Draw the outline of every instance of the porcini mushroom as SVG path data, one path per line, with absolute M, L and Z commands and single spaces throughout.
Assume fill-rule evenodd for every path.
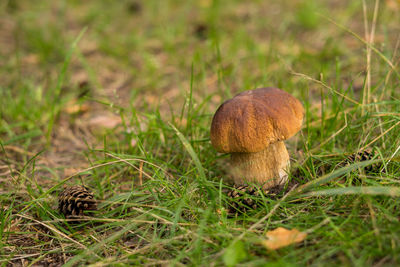
M 283 141 L 291 137 L 301 129 L 304 111 L 301 102 L 288 93 L 277 88 L 267 87 L 243 92 L 228 100 L 219 107 L 213 118 L 211 126 L 211 142 L 218 152 L 231 153 L 231 174 L 236 185 L 240 185 L 248 183 L 255 183 L 261 185 L 266 189 L 286 182 L 288 178 L 289 156 L 288 152 Z

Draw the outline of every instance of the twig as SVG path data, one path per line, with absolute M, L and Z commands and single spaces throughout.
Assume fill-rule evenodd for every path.
M 102 218 L 98 218 L 86 216 L 77 216 L 72 219 L 57 219 L 53 220 L 43 221 L 43 223 L 48 223 L 69 222 L 78 222 L 87 221 L 106 222 L 124 222 L 127 220 L 125 219 L 116 219 Z M 147 220 L 133 219 L 129 219 L 130 222 L 135 223 L 140 223 L 153 224 L 157 223 L 162 224 L 172 225 L 176 223 L 174 223 L 166 220 L 167 221 L 160 221 L 162 222 L 156 221 Z M 195 226 L 198 224 L 190 223 L 179 223 L 177 222 L 176 224 L 182 226 Z M 25 225 L 35 225 L 40 223 L 29 223 Z

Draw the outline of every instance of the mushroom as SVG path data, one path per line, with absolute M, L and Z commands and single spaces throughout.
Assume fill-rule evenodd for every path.
M 231 153 L 231 165 L 230 172 L 236 185 L 251 183 L 261 185 L 266 189 L 286 182 L 288 178 L 289 158 L 288 152 L 283 141 L 291 137 L 301 129 L 304 111 L 303 107 L 299 100 L 288 93 L 276 88 L 268 87 L 243 92 L 228 100 L 219 107 L 213 118 L 211 126 L 211 143 L 218 152 Z

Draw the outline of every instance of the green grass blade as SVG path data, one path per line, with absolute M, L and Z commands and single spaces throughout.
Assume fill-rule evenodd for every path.
M 200 176 L 201 180 L 205 181 L 207 180 L 206 177 L 203 166 L 202 165 L 196 153 L 191 145 L 181 132 L 174 126 L 170 123 L 169 122 L 170 127 L 174 130 L 176 134 L 193 160 L 197 170 Z
M 307 197 L 310 196 L 325 196 L 346 195 L 354 194 L 359 195 L 382 195 L 394 197 L 399 197 L 400 195 L 400 187 L 373 186 L 359 187 L 355 187 L 351 186 L 353 187 L 327 189 L 309 192 L 301 196 Z
M 96 255 L 96 253 L 99 249 L 108 244 L 113 242 L 118 239 L 124 234 L 129 231 L 133 229 L 138 226 L 134 223 L 127 223 L 127 224 L 124 228 L 105 239 L 105 240 L 98 243 L 90 247 L 86 250 L 85 250 L 80 254 L 77 255 L 72 258 L 62 266 L 74 266 L 81 261 L 91 256 Z
M 205 189 L 212 203 L 213 208 L 214 207 L 216 202 L 215 201 L 216 194 L 211 190 L 210 189 L 208 181 L 206 177 L 204 169 L 196 153 L 191 145 L 181 132 L 175 127 L 170 123 L 169 124 L 174 130 L 176 134 L 193 160 L 200 177 L 199 181 L 201 186 Z
M 359 168 L 362 168 L 375 163 L 380 162 L 382 161 L 380 160 L 368 160 L 370 161 L 365 161 L 357 163 L 352 164 L 349 166 L 344 167 L 337 170 L 333 172 L 311 181 L 301 186 L 296 190 L 292 194 L 304 193 L 318 186 L 328 182 L 343 175 Z
M 4 142 L 4 145 L 9 145 L 17 142 L 22 140 L 34 138 L 42 135 L 42 133 L 40 130 L 36 129 L 35 130 L 29 131 L 25 133 L 18 135 L 15 136 Z
M 64 81 L 68 66 L 69 66 L 73 54 L 76 49 L 77 45 L 83 36 L 87 29 L 87 27 L 86 27 L 81 30 L 81 31 L 71 45 L 71 46 L 66 56 L 59 76 L 57 82 L 53 98 L 54 100 L 58 99 L 62 86 Z M 47 140 L 47 144 L 49 144 L 56 116 L 57 116 L 59 105 L 53 105 L 51 112 L 51 116 L 49 121 L 47 134 L 46 136 Z

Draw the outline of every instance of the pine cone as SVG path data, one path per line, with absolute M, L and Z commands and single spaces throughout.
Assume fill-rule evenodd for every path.
M 344 165 L 351 164 L 355 162 L 359 162 L 371 160 L 377 156 L 379 156 L 377 152 L 371 148 L 365 148 L 367 149 L 352 154 L 345 159 L 342 165 Z M 364 171 L 371 172 L 380 168 L 380 164 L 378 163 L 374 163 L 374 164 L 366 166 Z
M 228 208 L 228 213 L 233 214 L 238 212 L 242 212 L 243 213 L 251 209 L 255 209 L 257 208 L 259 203 L 257 203 L 258 201 L 252 198 L 251 199 L 251 195 L 256 197 L 261 195 L 260 194 L 258 190 L 253 186 L 246 185 L 243 185 L 239 186 L 234 186 L 232 191 L 231 189 L 227 194 L 229 198 L 236 200 L 231 202 L 229 207 Z M 264 191 L 264 195 L 265 195 L 269 192 L 268 191 Z
M 76 185 L 74 186 L 66 187 L 59 195 L 59 211 L 67 217 L 72 216 L 79 216 L 83 215 L 83 210 L 96 210 L 97 206 L 93 194 L 84 186 Z

